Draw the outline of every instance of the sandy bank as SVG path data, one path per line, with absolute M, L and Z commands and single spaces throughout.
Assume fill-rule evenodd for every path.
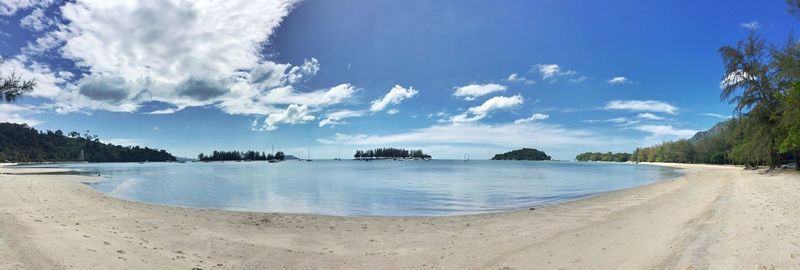
M 223 269 L 774 269 L 797 269 L 800 264 L 800 177 L 796 174 L 765 175 L 736 168 L 696 165 L 670 165 L 684 168 L 685 176 L 675 179 L 546 208 L 497 214 L 431 218 L 330 217 L 326 216 L 246 213 L 166 207 L 124 201 L 107 197 L 80 183 L 94 178 L 83 176 L 57 175 L 0 175 L 0 269 Z M 0 172 L 9 172 L 9 168 L 0 168 Z

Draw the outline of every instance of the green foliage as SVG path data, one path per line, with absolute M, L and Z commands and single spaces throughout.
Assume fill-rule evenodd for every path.
M 786 132 L 786 137 L 781 142 L 778 150 L 782 153 L 791 153 L 796 154 L 800 149 L 800 82 L 797 82 L 783 97 L 783 113 L 781 121 L 781 128 Z
M 738 130 L 739 120 L 733 119 L 717 125 L 709 131 L 704 132 L 705 136 L 671 142 L 665 142 L 654 146 L 638 148 L 631 154 L 630 161 L 643 162 L 659 162 L 692 163 L 727 164 L 738 162 L 731 158 L 731 152 L 734 148 L 735 138 L 739 135 Z
M 13 102 L 20 96 L 27 93 L 31 92 L 35 88 L 36 84 L 35 80 L 24 80 L 19 76 L 15 74 L 12 74 L 4 78 L 0 78 L 0 100 L 7 102 Z
M 502 154 L 498 154 L 493 157 L 492 160 L 551 160 L 551 157 L 545 153 L 536 149 L 528 148 L 522 148 L 522 149 L 510 151 Z
M 250 160 L 284 160 L 285 156 L 283 152 L 279 151 L 274 154 L 266 154 L 263 152 L 253 151 L 251 150 L 242 152 L 238 151 L 213 151 L 210 155 L 206 155 L 203 153 L 199 154 L 197 158 L 200 161 L 227 161 Z
M 133 162 L 156 161 L 175 161 L 175 157 L 163 150 L 153 149 L 146 147 L 126 147 L 99 142 L 97 135 L 90 135 L 88 131 L 82 136 L 77 132 L 70 132 L 70 137 L 64 136 L 63 131 L 40 131 L 23 124 L 0 123 L 0 161 L 15 162 L 73 161 L 78 161 L 83 150 L 84 160 L 90 162 Z
M 632 159 L 632 154 L 628 153 L 615 153 L 609 152 L 605 153 L 595 152 L 586 152 L 576 156 L 576 161 L 594 161 L 617 162 L 626 162 Z
M 430 159 L 431 157 L 430 155 L 426 154 L 421 150 L 409 150 L 397 148 L 377 148 L 373 150 L 357 150 L 353 157 L 356 159 L 385 159 L 389 158 L 393 159 L 400 158 L 409 158 Z

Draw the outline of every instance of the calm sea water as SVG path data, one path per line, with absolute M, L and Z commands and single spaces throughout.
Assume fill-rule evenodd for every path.
M 104 180 L 90 186 L 116 198 L 152 203 L 188 207 L 267 212 L 302 213 L 334 215 L 426 216 L 454 215 L 508 210 L 559 203 L 605 192 L 646 184 L 679 175 L 675 170 L 647 165 L 561 162 L 500 161 L 473 161 L 467 162 L 454 160 L 414 161 L 328 161 L 319 160 L 311 162 L 289 161 L 279 163 L 251 162 L 197 163 L 120 163 L 63 165 L 103 175 Z

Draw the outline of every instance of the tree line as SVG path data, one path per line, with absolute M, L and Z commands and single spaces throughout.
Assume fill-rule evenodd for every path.
M 251 160 L 257 161 L 270 160 L 278 160 L 282 161 L 286 158 L 285 154 L 281 151 L 279 151 L 274 154 L 267 154 L 263 151 L 261 152 L 250 150 L 245 152 L 237 151 L 214 151 L 209 155 L 203 154 L 205 153 L 201 153 L 196 157 L 200 161 L 228 161 Z
M 576 156 L 576 161 L 594 161 L 617 162 L 626 162 L 632 159 L 631 158 L 632 154 L 628 153 L 615 153 L 609 152 L 605 153 L 597 152 L 586 152 Z
M 716 134 L 699 138 L 666 142 L 648 147 L 639 148 L 631 155 L 633 161 L 728 164 L 737 164 L 751 166 L 765 165 L 774 168 L 789 160 L 793 160 L 797 168 L 800 169 L 800 42 L 790 36 L 784 44 L 767 44 L 754 29 L 748 36 L 732 46 L 724 46 L 718 50 L 724 66 L 724 74 L 721 79 L 721 88 L 720 99 L 734 105 L 734 118 L 721 124 Z M 800 0 L 788 0 L 789 12 L 794 16 L 800 18 Z
M 412 158 L 429 159 L 432 157 L 430 155 L 426 154 L 421 150 L 409 150 L 398 148 L 375 148 L 377 149 L 365 150 L 357 150 L 353 157 L 356 159 L 371 159 L 394 158 Z
M 64 134 L 62 130 L 50 131 L 39 131 L 24 124 L 0 123 L 0 161 L 11 162 L 38 162 L 77 161 L 100 162 L 119 162 L 176 161 L 175 157 L 164 150 L 135 146 L 121 146 L 100 142 L 98 135 L 91 135 L 88 130 L 84 134 L 74 131 Z

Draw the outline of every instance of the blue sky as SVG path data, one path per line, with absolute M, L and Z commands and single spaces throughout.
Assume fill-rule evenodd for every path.
M 39 80 L 39 89 L 15 104 L 0 105 L 0 121 L 29 123 L 39 129 L 88 130 L 109 142 L 164 148 L 181 157 L 216 150 L 269 150 L 271 145 L 302 157 L 310 148 L 313 158 L 349 157 L 357 149 L 384 146 L 422 148 L 437 158 L 461 158 L 466 152 L 475 159 L 522 147 L 540 148 L 558 159 L 573 159 L 575 154 L 586 151 L 631 151 L 636 147 L 687 137 L 731 115 L 732 107 L 718 100 L 723 69 L 717 48 L 734 43 L 754 30 L 771 42 L 782 42 L 799 23 L 787 13 L 784 1 L 396 1 L 200 1 L 152 0 L 142 1 L 49 0 L 0 2 L 0 54 L 6 57 L 0 68 L 4 75 L 13 72 Z

